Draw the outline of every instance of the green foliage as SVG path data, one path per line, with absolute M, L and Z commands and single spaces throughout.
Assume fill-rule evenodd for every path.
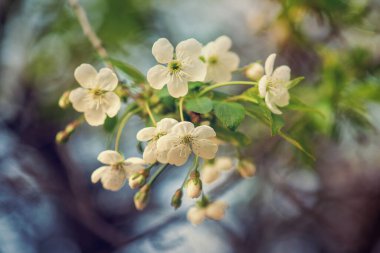
M 110 133 L 113 132 L 113 131 L 117 125 L 118 121 L 118 117 L 116 116 L 111 118 L 107 116 L 107 117 L 103 126 L 103 127 L 105 131 Z
M 207 97 L 203 97 L 197 98 L 198 97 L 186 100 L 185 105 L 186 109 L 197 113 L 204 114 L 209 112 L 212 111 L 213 107 L 213 102 Z
M 296 86 L 303 80 L 304 80 L 304 79 L 303 75 L 302 77 L 298 77 L 294 79 L 289 81 L 286 85 L 287 88 L 290 89 Z
M 145 75 L 143 74 L 133 66 L 131 65 L 118 60 L 109 58 L 109 60 L 113 65 L 119 69 L 124 73 L 130 77 L 134 82 L 139 83 L 145 82 Z
M 239 146 L 245 146 L 249 144 L 250 144 L 251 141 L 249 137 L 248 137 L 244 134 L 238 131 L 233 131 L 229 129 L 222 126 L 216 125 L 214 128 L 214 129 L 217 133 L 218 138 L 234 145 Z
M 217 101 L 219 102 L 214 102 L 214 109 L 215 115 L 218 119 L 223 125 L 224 126 L 232 130 L 235 130 L 240 124 L 244 119 L 245 115 L 245 110 L 243 106 L 237 103 L 233 102 L 221 102 Z

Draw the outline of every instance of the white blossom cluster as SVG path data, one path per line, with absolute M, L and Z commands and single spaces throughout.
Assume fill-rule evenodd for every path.
M 184 166 L 191 156 L 195 162 L 181 188 L 177 190 L 172 199 L 172 206 L 178 208 L 181 204 L 182 192 L 184 187 L 190 199 L 202 197 L 197 206 L 190 208 L 187 217 L 192 224 L 199 224 L 207 218 L 215 220 L 219 220 L 223 218 L 227 204 L 222 201 L 209 201 L 203 194 L 202 183 L 211 183 L 217 180 L 223 172 L 229 171 L 234 167 L 244 179 L 255 175 L 256 168 L 254 164 L 248 160 L 222 156 L 217 157 L 218 145 L 217 133 L 210 125 L 185 121 L 183 115 L 179 119 L 172 116 L 162 115 L 161 120 L 156 123 L 153 115 L 149 108 L 143 107 L 149 102 L 140 100 L 135 102 L 139 111 L 146 111 L 153 124 L 139 130 L 136 137 L 138 141 L 146 143 L 143 151 L 142 158 L 135 157 L 124 159 L 115 143 L 115 150 L 107 150 L 100 153 L 97 159 L 105 165 L 93 171 L 91 178 L 92 183 L 100 182 L 105 189 L 113 191 L 120 190 L 128 180 L 131 189 L 141 188 L 134 198 L 135 207 L 139 210 L 145 209 L 149 196 L 150 186 L 160 172 L 168 166 Z M 214 87 L 229 85 L 234 72 L 239 70 L 240 59 L 236 53 L 230 51 L 232 44 L 231 39 L 226 36 L 222 36 L 204 46 L 193 38 L 181 42 L 175 47 L 165 38 L 158 39 L 153 45 L 152 53 L 158 64 L 149 69 L 146 78 L 148 84 L 152 89 L 160 90 L 167 86 L 168 92 L 173 98 L 183 99 L 189 92 L 189 82 L 202 82 L 205 87 L 200 88 Z M 102 68 L 99 72 L 89 64 L 83 64 L 75 69 L 74 76 L 80 87 L 64 93 L 59 102 L 62 108 L 66 107 L 70 102 L 75 110 L 84 114 L 85 121 L 92 126 L 103 125 L 107 118 L 111 118 L 117 115 L 121 107 L 121 99 L 118 75 L 110 68 Z M 268 109 L 275 114 L 282 114 L 279 108 L 289 104 L 288 84 L 290 80 L 290 68 L 282 65 L 274 70 L 275 53 L 267 58 L 264 68 L 260 63 L 256 62 L 242 68 L 247 78 L 255 82 L 245 82 L 256 86 L 257 97 L 263 99 Z M 79 124 L 80 120 L 68 125 L 63 133 L 57 134 L 57 141 L 66 140 Z M 158 174 L 150 177 L 151 169 L 161 164 Z M 119 122 L 119 127 L 124 127 L 123 122 Z M 133 113 L 127 111 L 123 117 Z M 198 159 L 204 160 L 202 164 Z

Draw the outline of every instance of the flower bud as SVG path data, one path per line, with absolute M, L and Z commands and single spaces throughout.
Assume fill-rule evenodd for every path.
M 214 164 L 207 164 L 203 167 L 202 171 L 201 176 L 203 182 L 207 184 L 209 184 L 213 182 L 219 178 L 220 174 L 220 173 L 219 169 L 214 166 Z
M 148 202 L 150 188 L 149 185 L 146 185 L 140 189 L 135 195 L 134 198 L 134 202 L 136 209 L 140 211 L 143 210 L 146 206 Z
M 70 103 L 69 99 L 70 91 L 65 91 L 60 98 L 58 102 L 59 107 L 63 109 L 67 108 Z
M 181 206 L 182 202 L 182 198 L 183 194 L 182 189 L 178 189 L 174 194 L 172 197 L 171 202 L 171 206 L 175 208 L 176 209 L 177 209 Z
M 256 171 L 256 166 L 251 162 L 247 160 L 243 160 L 239 162 L 238 171 L 242 177 L 246 178 L 254 176 L 254 175 Z
M 65 132 L 67 131 L 63 130 L 59 132 L 56 135 L 55 139 L 57 144 L 62 144 L 67 142 L 69 138 L 69 135 Z
M 228 206 L 225 202 L 221 201 L 215 201 L 217 202 L 210 203 L 206 208 L 206 216 L 211 219 L 218 221 L 222 219 L 223 218 L 225 214 L 225 210 Z
M 199 172 L 197 171 L 195 171 L 191 173 L 190 178 L 187 182 L 186 188 L 187 192 L 187 195 L 191 198 L 197 198 L 201 195 L 202 189 L 202 182 L 199 177 Z
M 135 189 L 140 187 L 145 184 L 146 179 L 146 175 L 145 175 L 144 171 L 140 172 L 136 172 L 132 174 L 129 178 L 129 185 L 131 189 Z
M 245 73 L 246 77 L 254 81 L 258 81 L 264 74 L 264 70 L 263 66 L 259 63 L 253 63 L 248 66 L 248 67 L 245 71 Z

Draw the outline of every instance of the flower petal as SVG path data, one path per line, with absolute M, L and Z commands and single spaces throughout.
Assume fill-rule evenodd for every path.
M 187 218 L 193 225 L 197 225 L 201 224 L 204 220 L 206 216 L 206 209 L 202 208 L 195 207 L 191 207 L 188 211 L 187 214 Z
M 102 184 L 105 189 L 113 191 L 117 191 L 121 189 L 124 185 L 126 181 L 127 177 L 126 171 L 122 169 L 109 169 L 106 174 L 105 172 L 101 178 L 101 180 Z
M 119 153 L 113 150 L 107 150 L 100 153 L 97 158 L 101 163 L 111 165 L 117 164 L 124 161 L 124 160 L 123 156 Z
M 120 97 L 113 92 L 108 92 L 104 95 L 103 100 L 104 98 L 104 108 L 106 113 L 109 117 L 113 117 L 117 114 L 120 109 L 121 105 Z
M 89 102 L 89 96 L 88 98 L 89 93 L 87 89 L 80 88 L 76 88 L 70 92 L 69 99 L 72 104 L 74 109 L 79 112 L 83 112 L 87 109 L 89 105 L 88 100 Z
M 152 53 L 155 58 L 157 61 L 157 62 L 165 64 L 166 63 L 170 62 L 173 58 L 174 47 L 172 45 L 166 38 L 160 38 L 154 43 L 152 49 Z
M 209 184 L 213 182 L 219 178 L 221 173 L 220 174 L 220 170 L 216 167 L 213 165 L 209 164 L 204 166 L 201 172 L 201 176 L 202 182 L 203 183 Z
M 87 109 L 84 113 L 85 118 L 89 125 L 94 126 L 98 126 L 104 124 L 104 122 L 106 118 L 106 114 L 103 109 L 104 108 L 99 107 L 99 108 L 96 109 L 96 108 L 88 110 Z
M 97 87 L 101 89 L 102 90 L 108 91 L 112 91 L 116 88 L 118 83 L 118 79 L 116 75 L 111 69 L 107 68 L 102 68 L 99 72 L 96 77 L 97 83 Z
M 216 153 L 218 149 L 218 145 L 207 139 L 194 139 L 191 146 L 194 153 L 202 158 L 207 159 L 211 159 L 215 158 Z
M 276 79 L 281 80 L 284 84 L 290 80 L 290 73 L 291 71 L 289 67 L 285 65 L 283 65 L 281 66 L 276 68 L 274 71 L 272 76 Z
M 182 79 L 175 75 L 173 75 L 169 82 L 167 84 L 169 94 L 175 98 L 177 98 L 185 96 L 188 92 L 188 84 L 187 80 Z
M 96 84 L 96 80 L 97 72 L 95 68 L 89 64 L 81 64 L 80 66 L 76 68 L 74 72 L 74 76 L 77 81 L 82 87 L 87 88 L 94 88 Z
M 183 66 L 182 71 L 186 73 L 189 81 L 202 81 L 204 80 L 207 73 L 207 65 L 197 58 L 192 59 L 194 60 L 190 60 L 186 62 Z
M 175 133 L 176 135 L 183 136 L 189 134 L 191 134 L 194 129 L 194 124 L 190 122 L 186 121 L 182 121 L 175 125 L 172 129 L 172 133 Z
M 222 171 L 227 171 L 232 169 L 232 167 L 234 167 L 233 161 L 231 157 L 223 156 L 219 157 L 218 156 L 215 160 L 214 166 L 219 170 Z
M 179 140 L 178 136 L 177 136 L 173 134 L 168 134 L 158 139 L 157 144 L 157 148 L 158 152 L 167 151 L 173 146 L 178 144 L 180 140 Z
M 219 59 L 219 64 L 223 65 L 227 70 L 234 71 L 239 68 L 238 67 L 240 62 L 240 58 L 239 57 L 236 53 L 231 52 L 227 52 L 225 53 L 220 55 L 218 61 Z
M 179 43 L 176 48 L 176 58 L 180 60 L 183 60 L 187 58 L 197 58 L 200 56 L 202 49 L 202 45 L 196 40 L 192 38 L 190 39 L 188 39 Z
M 150 141 L 145 148 L 143 154 L 143 158 L 146 162 L 151 164 L 155 163 L 157 159 L 156 155 L 157 149 L 157 142 L 155 141 Z
M 217 201 L 210 204 L 206 207 L 206 216 L 211 219 L 218 221 L 222 219 L 223 218 L 225 214 L 225 210 L 228 206 L 225 202 L 221 201 Z
M 168 163 L 173 164 L 177 166 L 181 166 L 187 162 L 188 158 L 191 153 L 191 150 L 189 146 L 184 144 L 179 144 L 179 145 L 172 147 L 168 152 Z
M 265 97 L 265 101 L 267 106 L 270 110 L 271 111 L 275 114 L 281 115 L 282 113 L 273 102 L 271 99 L 272 99 L 270 95 L 270 93 L 267 93 Z
M 156 151 L 156 155 L 157 161 L 159 161 L 160 163 L 164 163 L 162 164 L 168 163 L 168 150 L 162 151 L 158 150 Z
M 265 73 L 267 76 L 271 76 L 273 71 L 274 62 L 276 57 L 276 54 L 272 54 L 266 59 L 265 66 Z
M 156 126 L 157 132 L 168 132 L 172 127 L 178 123 L 178 121 L 174 119 L 170 118 L 165 118 L 161 120 L 157 124 L 157 128 Z
M 224 35 L 219 37 L 215 40 L 215 45 L 217 49 L 216 50 L 220 52 L 227 51 L 231 48 L 232 44 L 232 42 L 230 38 L 228 36 Z
M 258 87 L 260 97 L 265 97 L 267 93 L 267 82 L 268 84 L 267 79 L 268 79 L 266 75 L 262 76 L 259 82 Z
M 279 93 L 275 97 L 271 98 L 272 103 L 276 104 L 276 105 L 281 107 L 285 106 L 289 104 L 289 100 L 290 98 L 288 90 L 286 88 L 282 88 Z
M 124 161 L 128 164 L 141 165 L 146 165 L 146 162 L 142 159 L 138 157 L 132 157 L 127 159 Z
M 93 183 L 97 183 L 101 178 L 104 174 L 105 173 L 106 173 L 109 168 L 110 170 L 110 167 L 108 166 L 103 166 L 99 168 L 94 171 L 91 176 L 91 182 Z
M 167 67 L 166 67 L 162 65 L 157 65 L 151 68 L 150 68 L 147 74 L 147 79 L 151 87 L 155 89 L 161 89 L 165 86 L 164 85 L 168 83 L 170 79 L 170 76 Z
M 203 125 L 195 128 L 192 135 L 197 138 L 202 139 L 211 138 L 216 136 L 214 129 L 209 126 L 205 125 Z
M 148 127 L 141 129 L 137 134 L 136 138 L 140 141 L 147 141 L 151 140 L 154 136 L 156 131 L 156 128 L 154 127 Z

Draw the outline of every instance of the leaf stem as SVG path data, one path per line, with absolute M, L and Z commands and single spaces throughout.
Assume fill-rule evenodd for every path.
M 147 100 L 144 104 L 146 110 L 149 116 L 151 121 L 152 121 L 153 125 L 156 126 L 157 124 L 155 119 L 151 111 L 148 101 Z
M 129 108 L 127 108 L 124 114 L 121 118 L 121 119 L 117 132 L 115 142 L 115 151 L 119 152 L 119 145 L 122 132 L 126 124 L 131 117 L 135 114 L 141 110 L 141 108 L 139 108 L 133 109 L 135 105 L 136 104 L 131 104 Z
M 232 82 L 227 82 L 217 83 L 206 88 L 200 92 L 199 96 L 201 96 L 210 91 L 217 88 L 225 86 L 236 85 L 248 85 L 253 86 L 257 85 L 257 82 L 247 81 L 230 81 Z
M 163 172 L 165 168 L 167 168 L 169 164 L 163 164 L 159 169 L 158 168 L 156 172 L 155 170 L 155 172 L 149 180 L 150 181 L 146 184 L 149 186 L 151 186 L 159 175 Z
M 179 112 L 181 121 L 184 121 L 183 107 L 184 97 L 181 97 L 179 100 Z

